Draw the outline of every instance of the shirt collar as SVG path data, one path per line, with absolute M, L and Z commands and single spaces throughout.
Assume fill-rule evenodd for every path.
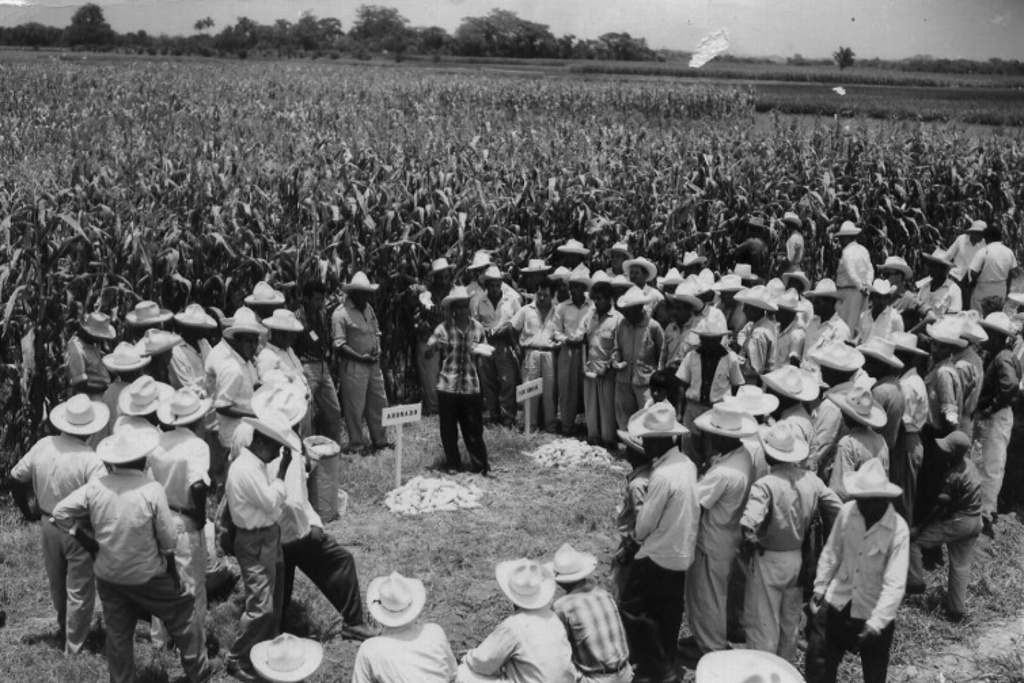
M 862 524 L 865 528 L 865 536 L 875 533 L 882 529 L 892 532 L 896 529 L 896 513 L 892 504 L 890 503 L 880 519 L 871 528 L 867 528 L 866 521 L 855 502 L 851 514 L 859 518 Z
M 675 455 L 682 455 L 680 450 L 678 446 L 674 446 L 674 447 L 652 462 L 652 469 L 656 468 L 662 464 Z

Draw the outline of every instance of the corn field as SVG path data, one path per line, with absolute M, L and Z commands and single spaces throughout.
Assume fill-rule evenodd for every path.
M 258 280 L 266 279 L 292 296 L 304 280 L 320 277 L 333 289 L 360 268 L 382 285 L 375 304 L 383 326 L 385 375 L 391 401 L 409 400 L 417 392 L 410 356 L 408 289 L 438 256 L 463 264 L 476 248 L 491 248 L 506 267 L 543 255 L 571 236 L 599 250 L 621 239 L 666 267 L 695 247 L 716 258 L 730 249 L 729 224 L 755 211 L 776 217 L 793 208 L 808 221 L 812 268 L 829 272 L 838 256 L 824 232 L 847 218 L 863 225 L 876 257 L 898 252 L 914 264 L 921 250 L 948 243 L 972 218 L 999 223 L 1018 247 L 1024 182 L 1024 149 L 1018 140 L 973 141 L 952 127 L 941 135 L 875 125 L 755 126 L 752 96 L 747 90 L 647 81 L 610 82 L 558 77 L 531 79 L 495 74 L 451 74 L 419 68 L 259 63 L 36 63 L 0 65 L 0 360 L 7 370 L 8 457 L 21 451 L 42 430 L 44 410 L 63 396 L 62 353 L 70 322 L 82 309 L 122 313 L 141 298 L 152 298 L 175 310 L 194 300 L 231 313 Z

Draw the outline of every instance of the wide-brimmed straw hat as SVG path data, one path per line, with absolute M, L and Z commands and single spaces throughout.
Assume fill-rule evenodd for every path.
M 551 266 L 542 259 L 529 259 L 528 265 L 518 271 L 522 274 L 538 273 L 546 273 L 552 270 Z
M 805 291 L 811 288 L 811 282 L 807 275 L 801 271 L 791 271 L 782 273 L 780 277 L 784 283 L 788 283 L 789 280 L 797 280 L 801 282 Z
M 692 307 L 696 312 L 700 312 L 705 308 L 705 303 L 699 296 L 698 289 L 690 279 L 679 284 L 674 290 L 666 295 L 668 299 L 679 302 L 685 303 Z
M 250 659 L 254 669 L 261 678 L 271 683 L 299 683 L 314 675 L 320 668 L 323 658 L 323 645 L 310 639 L 300 638 L 288 633 L 283 633 L 272 640 L 259 642 L 251 648 Z
M 556 583 L 552 573 L 539 563 L 525 558 L 498 563 L 496 570 L 496 578 L 500 588 L 515 605 L 528 610 L 539 609 L 550 605 L 556 589 Z
M 877 400 L 876 402 L 869 389 L 856 387 L 845 392 L 833 392 L 828 394 L 828 398 L 834 402 L 846 416 L 863 425 L 876 429 L 884 427 L 887 423 L 887 416 L 885 410 Z
M 80 436 L 86 436 L 94 434 L 100 431 L 108 424 L 110 417 L 110 409 L 100 401 L 93 401 L 85 394 L 76 394 L 65 402 L 58 405 L 50 411 L 49 418 L 54 427 L 63 433 Z
M 422 581 L 404 576 L 396 571 L 388 576 L 375 578 L 371 581 L 367 590 L 367 598 L 368 610 L 376 621 L 387 627 L 398 628 L 413 622 L 421 613 L 426 603 L 426 589 Z
M 987 222 L 980 220 L 974 220 L 971 224 L 966 230 L 965 232 L 970 233 L 979 233 L 983 234 L 987 231 L 988 227 Z
M 628 289 L 636 286 L 623 274 L 619 274 L 614 276 L 609 280 L 613 288 L 618 287 Z
M 775 299 L 775 304 L 779 310 L 797 311 L 801 308 L 802 299 L 795 289 L 788 289 Z
M 302 447 L 301 439 L 292 429 L 292 425 L 286 415 L 274 410 L 264 410 L 262 415 L 258 417 L 243 417 L 242 421 L 252 427 L 255 431 L 259 432 L 283 446 L 298 452 Z
M 260 281 L 255 284 L 253 292 L 244 299 L 244 304 L 248 306 L 257 305 L 283 305 L 286 299 L 284 293 L 274 289 L 267 281 Z
M 720 402 L 694 420 L 694 424 L 701 432 L 739 439 L 756 434 L 758 425 L 753 415 L 727 404 Z
M 560 282 L 567 281 L 571 271 L 566 266 L 560 266 L 556 268 L 548 275 L 548 279 L 555 282 Z
M 592 288 L 596 284 L 600 282 L 611 283 L 611 279 L 608 275 L 604 270 L 595 270 L 590 279 L 589 287 Z
M 723 402 L 728 406 L 750 414 L 756 417 L 770 415 L 780 406 L 778 397 L 765 393 L 761 387 L 754 385 L 740 385 L 735 395 L 726 396 Z
M 981 326 L 982 318 L 978 311 L 971 309 L 956 314 L 956 320 L 960 324 L 961 328 L 960 336 L 969 342 L 976 343 L 982 343 L 988 340 L 988 335 L 984 327 Z
M 804 461 L 808 456 L 810 447 L 788 421 L 784 420 L 772 426 L 758 437 L 766 455 L 781 462 L 796 463 Z
M 889 271 L 898 272 L 904 275 L 906 279 L 910 279 L 914 277 L 914 272 L 907 262 L 902 257 L 896 256 L 889 256 L 883 264 L 877 269 L 882 272 Z
M 161 324 L 171 319 L 174 315 L 170 310 L 160 307 L 156 302 L 145 300 L 136 304 L 133 310 L 129 311 L 125 316 L 125 320 L 128 325 L 134 327 L 140 327 Z
M 498 267 L 492 264 L 488 266 L 482 276 L 485 281 L 503 281 L 503 275 Z
M 881 460 L 874 456 L 861 466 L 859 470 L 845 474 L 843 478 L 843 484 L 847 497 L 855 499 L 862 498 L 895 498 L 901 496 L 903 491 L 901 487 L 890 482 L 888 475 Z
M 638 287 L 632 286 L 626 293 L 619 297 L 616 303 L 617 307 L 621 309 L 630 307 L 647 305 L 650 301 L 648 296 Z
M 796 668 L 783 658 L 771 653 L 748 649 L 732 649 L 706 653 L 698 662 L 695 674 L 696 683 L 804 683 L 804 678 Z
M 201 399 L 193 390 L 186 388 L 182 388 L 175 392 L 170 398 L 159 405 L 157 409 L 157 418 L 163 424 L 169 426 L 181 426 L 191 424 L 206 416 L 212 407 L 212 399 Z
M 552 573 L 557 583 L 573 583 L 582 580 L 594 572 L 598 564 L 598 558 L 592 554 L 575 550 L 570 544 L 565 543 L 555 553 L 552 562 L 544 565 L 547 570 Z
M 939 449 L 958 460 L 962 458 L 971 450 L 972 444 L 971 438 L 961 431 L 955 430 L 943 438 L 935 439 L 935 444 Z
M 574 254 L 584 256 L 589 255 L 590 250 L 584 246 L 582 242 L 574 239 L 569 239 L 566 243 L 556 248 L 557 253 Z
M 1013 337 L 1017 334 L 1017 330 L 1016 326 L 1007 314 L 1001 311 L 997 311 L 989 314 L 984 320 L 979 323 L 987 331 L 1009 337 Z
M 786 365 L 760 377 L 767 388 L 778 394 L 797 401 L 812 401 L 817 399 L 820 394 L 820 386 L 814 375 L 809 372 L 800 369 L 792 365 Z
M 701 255 L 696 252 L 689 251 L 691 252 L 685 252 L 683 258 L 683 268 L 687 268 L 701 266 L 707 262 L 707 257 Z
M 245 307 L 241 307 L 235 311 L 234 317 L 226 318 L 223 322 L 225 329 L 222 335 L 227 339 L 232 339 L 238 334 L 255 334 L 261 336 L 267 335 L 267 329 L 261 323 L 256 314 L 252 309 Z
M 838 300 L 840 297 L 835 281 L 830 278 L 823 278 L 816 283 L 813 289 L 804 292 L 805 298 L 824 297 L 832 298 Z
M 588 268 L 585 265 L 581 264 L 572 269 L 568 275 L 567 280 L 570 285 L 575 284 L 579 284 L 588 287 L 592 284 L 591 274 Z
M 453 267 L 446 257 L 441 257 L 436 259 L 431 262 L 430 273 L 432 275 L 445 271 L 453 269 Z
M 632 254 L 627 243 L 619 241 L 612 245 L 605 253 L 610 256 L 614 253 L 618 253 L 626 256 L 627 259 L 632 258 Z
M 151 357 L 169 352 L 175 347 L 184 343 L 183 337 L 173 332 L 154 328 L 150 328 L 138 342 L 134 346 L 143 357 Z
M 844 221 L 841 225 L 839 230 L 835 233 L 835 237 L 856 236 L 860 235 L 862 233 L 862 229 L 858 227 L 851 221 Z
M 671 405 L 663 402 L 658 402 L 646 409 L 636 412 L 628 421 L 627 431 L 632 439 L 640 442 L 643 438 L 666 437 L 676 437 L 689 433 L 689 430 L 676 419 L 675 410 Z
M 193 303 L 188 305 L 185 310 L 174 315 L 174 319 L 178 325 L 189 327 L 204 329 L 213 329 L 217 327 L 217 323 L 215 319 L 206 312 L 201 305 Z
M 940 248 L 935 248 L 931 254 L 922 254 L 922 258 L 928 261 L 939 264 L 948 268 L 952 268 L 954 265 L 953 261 L 948 257 L 947 251 Z
M 349 292 L 360 291 L 374 293 L 379 289 L 379 284 L 372 284 L 364 271 L 358 271 L 351 279 L 348 283 L 343 286 L 343 292 Z
M 893 342 L 894 350 L 908 352 L 927 357 L 928 353 L 922 349 L 918 348 L 918 335 L 907 332 L 890 332 L 889 339 Z
M 861 352 L 864 356 L 870 357 L 882 362 L 896 369 L 903 369 L 904 363 L 894 355 L 895 345 L 891 339 L 886 339 L 879 336 L 872 336 L 864 343 L 858 346 L 857 350 Z
M 490 253 L 482 250 L 478 250 L 474 254 L 470 263 L 466 269 L 471 271 L 490 267 L 493 263 Z
M 797 227 L 802 227 L 802 220 L 796 213 L 791 211 L 786 211 L 781 219 L 784 224 Z
M 775 312 L 778 308 L 772 299 L 772 297 L 767 287 L 763 285 L 757 285 L 749 289 L 738 293 L 734 299 L 739 302 L 770 312 Z
M 308 405 L 304 391 L 293 384 L 277 384 L 265 383 L 254 393 L 251 402 L 253 411 L 258 418 L 268 412 L 277 412 L 284 416 L 291 426 L 298 424 L 306 416 Z
M 159 431 L 151 426 L 149 429 L 132 429 L 119 431 L 105 438 L 97 444 L 96 453 L 104 463 L 115 466 L 137 461 L 150 455 L 156 448 L 159 442 Z
M 656 265 L 645 257 L 639 257 L 637 258 L 629 259 L 623 263 L 623 268 L 626 273 L 629 273 L 632 268 L 637 267 L 644 269 L 647 275 L 646 280 L 647 282 L 654 280 L 657 276 L 658 270 Z
M 274 311 L 272 315 L 263 319 L 262 324 L 270 330 L 274 330 L 297 333 L 303 331 L 304 326 L 298 319 L 293 311 L 285 308 L 279 308 Z
M 736 263 L 730 274 L 740 277 L 741 281 L 756 281 L 759 277 L 753 273 L 751 264 L 747 263 Z
M 442 307 L 447 307 L 458 302 L 470 302 L 471 296 L 466 286 L 454 286 L 446 297 L 445 296 L 441 303 Z
M 954 316 L 945 316 L 937 321 L 926 326 L 926 331 L 927 335 L 937 342 L 958 348 L 964 348 L 968 345 L 968 341 L 961 336 L 962 329 L 962 325 L 958 323 Z
M 772 278 L 765 283 L 765 286 L 769 294 L 771 301 L 775 302 L 786 290 L 786 286 L 780 278 Z
M 711 289 L 718 292 L 739 292 L 747 288 L 743 285 L 742 276 L 734 274 L 728 274 L 723 276 L 720 280 L 711 285 Z
M 693 332 L 700 337 L 718 337 L 723 336 L 729 332 L 727 325 L 722 316 L 709 316 L 701 319 L 694 328 Z
M 116 332 L 108 315 L 98 312 L 91 312 L 79 318 L 79 324 L 82 331 L 91 336 L 100 339 L 110 340 L 116 338 Z
M 123 389 L 118 396 L 117 402 L 120 415 L 137 416 L 145 416 L 154 413 L 160 405 L 174 394 L 174 389 L 169 385 L 155 380 L 149 376 L 141 376 Z
M 658 287 L 664 289 L 673 289 L 684 281 L 683 276 L 677 268 L 673 267 L 663 276 L 657 278 Z
M 842 342 L 832 342 L 812 351 L 809 355 L 811 360 L 821 366 L 843 372 L 852 372 L 864 366 L 864 356 L 860 351 Z
M 869 288 L 870 292 L 883 297 L 890 296 L 895 291 L 895 287 L 891 283 L 886 280 L 878 278 L 873 281 Z
M 102 359 L 103 364 L 109 371 L 117 373 L 136 371 L 146 366 L 151 362 L 151 358 L 143 356 L 136 347 L 136 346 L 128 342 L 120 342 L 111 353 L 104 355 Z

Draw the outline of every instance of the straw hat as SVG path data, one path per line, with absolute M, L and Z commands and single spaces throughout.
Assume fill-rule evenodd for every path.
M 301 450 L 302 443 L 299 437 L 291 428 L 291 424 L 286 416 L 274 410 L 266 410 L 258 417 L 243 417 L 242 422 L 250 425 L 255 430 L 275 441 L 282 446 L 297 452 Z
M 904 351 L 927 357 L 928 353 L 918 347 L 918 335 L 906 332 L 891 332 L 889 338 L 893 343 L 894 349 Z
M 813 374 L 791 365 L 786 365 L 778 369 L 761 376 L 764 385 L 773 391 L 788 398 L 799 401 L 812 401 L 817 399 L 820 393 L 820 388 L 817 380 Z
M 711 289 L 718 292 L 737 292 L 742 291 L 745 287 L 742 282 L 741 276 L 734 274 L 727 274 L 718 281 L 711 285 Z
M 182 388 L 175 392 L 170 398 L 159 405 L 157 409 L 157 418 L 163 424 L 169 426 L 179 426 L 191 424 L 204 417 L 208 414 L 212 406 L 212 399 L 202 399 L 193 391 L 187 388 Z
M 181 336 L 175 333 L 155 328 L 149 328 L 142 338 L 136 343 L 135 347 L 142 356 L 147 357 L 156 356 L 170 351 L 175 347 L 184 343 L 184 341 Z
M 79 320 L 79 324 L 83 332 L 96 338 L 110 340 L 116 338 L 116 332 L 108 315 L 98 312 L 92 312 L 85 315 Z
M 863 388 L 854 388 L 846 392 L 835 392 L 828 394 L 828 398 L 836 404 L 846 416 L 863 425 L 876 429 L 886 426 L 887 422 L 887 416 L 883 407 L 873 397 L 869 389 Z
M 688 279 L 676 287 L 674 291 L 667 294 L 668 299 L 688 304 L 697 312 L 701 312 L 705 306 L 704 301 L 699 298 L 699 293 L 693 282 Z
M 821 366 L 843 372 L 852 372 L 861 368 L 864 363 L 864 356 L 860 351 L 842 342 L 832 342 L 812 351 L 809 356 L 811 360 Z
M 598 565 L 598 559 L 593 554 L 577 551 L 567 543 L 562 545 L 554 555 L 552 562 L 544 565 L 547 570 L 552 573 L 557 583 L 573 583 L 582 580 L 594 572 Z
M 453 287 L 447 296 L 445 296 L 441 303 L 442 307 L 447 307 L 458 302 L 470 302 L 471 296 L 466 287 L 461 285 Z
M 515 605 L 528 610 L 538 609 L 549 606 L 556 590 L 556 582 L 551 572 L 537 562 L 524 558 L 499 563 L 496 568 L 496 578 L 500 588 Z
M 570 275 L 570 271 L 567 267 L 563 266 L 558 266 L 553 272 L 548 275 L 549 280 L 556 281 L 566 281 Z
M 786 290 L 786 287 L 780 278 L 771 278 L 765 285 L 765 286 L 769 293 L 771 301 L 775 302 Z
M 157 431 L 156 427 L 145 417 L 136 416 L 122 415 L 114 419 L 111 429 L 111 434 L 142 432 L 148 432 Z
M 269 412 L 278 412 L 284 417 L 292 427 L 297 424 L 306 416 L 308 405 L 304 392 L 291 383 L 285 384 L 274 384 L 264 383 L 254 394 L 251 402 L 253 411 L 258 418 Z
M 431 263 L 430 274 L 433 275 L 443 271 L 451 270 L 453 267 L 445 257 L 441 257 L 433 260 Z
M 1024 306 L 1024 292 L 1010 292 L 1007 296 L 1008 300 L 1019 306 Z
M 567 279 L 569 284 L 580 284 L 589 287 L 592 283 L 591 274 L 588 268 L 584 265 L 580 264 L 573 269 L 569 274 Z
M 610 283 L 614 288 L 616 287 L 628 289 L 634 287 L 633 283 L 623 274 L 618 274 L 610 279 Z
M 707 290 L 710 290 L 716 281 L 716 277 L 713 271 L 708 268 L 704 268 L 697 275 L 697 279 L 704 285 Z
M 801 271 L 793 271 L 782 273 L 780 276 L 784 283 L 788 283 L 789 279 L 794 279 L 800 281 L 803 285 L 805 291 L 811 288 L 811 280 Z
M 956 319 L 961 327 L 961 331 L 960 336 L 969 342 L 980 343 L 984 342 L 988 340 L 988 334 L 980 324 L 982 320 L 980 312 L 973 310 L 962 311 L 956 314 Z
M 802 221 L 799 216 L 795 213 L 791 211 L 788 211 L 784 213 L 782 220 L 783 223 L 790 226 L 798 227 L 798 228 L 802 226 Z
M 809 444 L 796 432 L 788 421 L 783 420 L 770 427 L 766 432 L 759 434 L 759 441 L 766 455 L 781 462 L 796 463 L 804 461 L 809 455 Z
M 726 396 L 722 401 L 729 406 L 750 414 L 756 417 L 769 415 L 779 407 L 779 400 L 775 395 L 766 394 L 761 387 L 753 385 L 740 385 L 735 395 Z
M 356 291 L 371 292 L 376 292 L 379 288 L 379 284 L 371 284 L 367 275 L 362 271 L 358 271 L 351 279 L 349 283 L 343 286 L 342 290 L 346 293 Z
M 774 654 L 750 649 L 732 649 L 706 653 L 698 662 L 695 674 L 697 683 L 804 683 L 804 678 L 794 666 L 784 659 Z
M 488 266 L 483 275 L 483 279 L 486 281 L 503 281 L 503 276 L 501 272 L 497 266 L 492 264 Z
M 946 251 L 940 248 L 935 248 L 931 254 L 922 254 L 922 258 L 923 258 L 931 262 L 939 264 L 948 268 L 952 268 L 954 264 L 948 256 Z
M 636 306 L 643 306 L 649 303 L 649 299 L 639 287 L 632 286 L 625 294 L 619 297 L 616 303 L 617 307 L 621 309 Z
M 766 286 L 762 285 L 757 285 L 747 290 L 739 292 L 736 296 L 736 301 L 770 312 L 775 312 L 778 308 L 776 304 L 772 301 L 771 295 Z
M 630 259 L 623 263 L 623 269 L 628 274 L 633 267 L 639 267 L 645 270 L 647 274 L 646 281 L 653 281 L 657 276 L 657 266 L 652 262 L 644 257 L 640 257 L 636 258 Z
M 719 337 L 728 334 L 728 328 L 723 316 L 709 316 L 700 320 L 694 328 L 693 332 L 700 337 Z
M 756 434 L 758 425 L 754 417 L 748 413 L 725 403 L 720 402 L 694 420 L 694 424 L 701 432 L 736 438 L 742 438 Z
M 657 283 L 660 289 L 673 289 L 685 280 L 679 270 L 673 267 L 662 277 L 657 278 Z
M 422 581 L 404 576 L 394 571 L 390 576 L 376 578 L 371 581 L 367 590 L 368 610 L 376 621 L 387 627 L 397 628 L 413 622 L 420 614 L 425 606 L 426 590 Z
M 775 302 L 778 309 L 790 311 L 798 311 L 800 308 L 802 300 L 796 290 L 791 288 L 786 290 L 782 295 L 776 298 Z
M 755 281 L 759 278 L 752 272 L 752 268 L 751 264 L 745 263 L 737 263 L 734 267 L 731 274 L 739 276 L 742 281 Z
M 902 273 L 908 280 L 913 278 L 914 272 L 908 264 L 902 257 L 896 256 L 889 256 L 886 260 L 878 269 L 882 272 L 889 271 Z
M 954 316 L 946 316 L 935 322 L 926 326 L 926 332 L 934 341 L 958 348 L 964 348 L 968 345 L 968 341 L 961 336 L 962 326 L 957 321 Z
M 861 466 L 859 470 L 845 474 L 843 478 L 843 484 L 847 497 L 855 499 L 860 498 L 895 498 L 902 495 L 902 488 L 890 482 L 888 475 L 881 460 L 874 456 Z
M 873 336 L 856 348 L 864 355 L 880 361 L 896 369 L 903 369 L 904 363 L 894 355 L 895 345 L 891 339 L 886 339 L 879 336 Z
M 248 306 L 257 305 L 283 305 L 285 302 L 285 295 L 281 292 L 275 289 L 267 281 L 260 281 L 255 284 L 253 292 L 244 299 L 244 304 Z
M 689 251 L 691 252 L 685 252 L 683 258 L 683 269 L 705 264 L 707 262 L 707 258 L 695 252 Z
M 644 438 L 663 437 L 676 437 L 689 433 L 688 429 L 677 421 L 674 408 L 670 404 L 659 402 L 646 409 L 637 412 L 629 419 L 627 428 L 630 438 L 639 442 Z
M 174 394 L 174 390 L 170 385 L 158 382 L 149 376 L 141 376 L 122 390 L 117 399 L 118 410 L 121 415 L 136 416 L 145 416 L 154 413 L 160 404 L 167 400 Z
M 968 233 L 979 233 L 983 234 L 987 231 L 988 226 L 986 222 L 981 220 L 975 220 L 966 231 Z
M 272 315 L 263 319 L 262 324 L 270 330 L 277 330 L 285 332 L 301 332 L 304 328 L 303 324 L 298 320 L 294 312 L 285 308 L 279 308 L 274 310 Z
M 471 271 L 490 267 L 493 263 L 489 252 L 477 250 L 474 254 L 470 264 L 466 268 Z
M 321 666 L 323 658 L 323 648 L 320 643 L 306 638 L 300 638 L 288 633 L 283 633 L 273 640 L 257 643 L 251 648 L 250 657 L 253 667 L 261 678 L 272 683 L 297 683 L 314 675 Z
M 50 421 L 57 430 L 67 434 L 82 436 L 92 435 L 103 429 L 108 423 L 110 416 L 110 410 L 106 405 L 98 401 L 93 401 L 85 394 L 76 394 L 65 402 L 58 405 L 50 412 L 49 417 Z
M 939 449 L 958 460 L 964 457 L 970 450 L 972 446 L 971 438 L 961 431 L 955 430 L 947 435 L 946 437 L 934 440 Z
M 135 429 L 119 431 L 105 438 L 97 444 L 96 453 L 104 463 L 115 466 L 137 461 L 150 455 L 156 448 L 159 442 L 159 432 L 153 427 L 146 429 Z
M 854 237 L 860 235 L 863 230 L 850 221 L 844 221 L 839 230 L 835 233 L 835 237 L 841 237 L 850 236 Z
M 896 288 L 886 280 L 882 279 L 875 279 L 870 286 L 870 292 L 885 297 L 891 295 Z
M 129 372 L 141 369 L 146 366 L 151 362 L 151 358 L 143 356 L 133 344 L 126 342 L 120 342 L 114 349 L 112 353 L 104 355 L 102 359 L 103 364 L 109 371 L 117 373 L 122 372 Z
M 621 241 L 616 243 L 605 252 L 609 256 L 615 253 L 625 255 L 627 259 L 632 258 L 632 254 L 627 243 Z
M 816 283 L 814 289 L 804 292 L 805 298 L 822 297 L 827 297 L 839 300 L 840 296 L 835 281 L 829 278 L 824 278 Z
M 193 303 L 188 305 L 185 310 L 174 315 L 174 318 L 178 325 L 189 327 L 205 329 L 213 329 L 217 327 L 217 323 L 212 316 L 208 315 L 201 305 Z
M 1000 311 L 991 313 L 982 321 L 979 324 L 988 331 L 1008 337 L 1012 337 L 1016 335 L 1017 331 L 1015 325 L 1007 314 Z
M 245 307 L 238 308 L 233 317 L 224 319 L 223 323 L 226 327 L 222 335 L 227 339 L 232 339 L 238 334 L 256 334 L 262 336 L 267 335 L 267 330 L 260 322 L 252 309 Z
M 154 325 L 158 325 L 171 319 L 174 315 L 170 310 L 162 308 L 155 302 L 146 300 L 139 302 L 132 311 L 128 312 L 125 317 L 125 321 L 129 326 L 138 327 Z
M 527 267 L 521 269 L 520 273 L 524 274 L 533 273 L 545 273 L 552 270 L 551 266 L 546 263 L 543 259 L 529 259 Z
M 592 288 L 596 284 L 600 282 L 609 283 L 611 282 L 611 278 L 608 275 L 604 270 L 595 270 L 590 279 L 589 287 Z
M 585 256 L 589 255 L 590 250 L 583 245 L 579 240 L 571 239 L 564 244 L 555 249 L 559 253 L 575 254 L 578 255 Z

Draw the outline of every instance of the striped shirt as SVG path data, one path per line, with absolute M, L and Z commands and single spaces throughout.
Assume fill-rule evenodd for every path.
M 475 394 L 480 392 L 480 384 L 476 364 L 471 351 L 474 345 L 485 341 L 484 326 L 476 320 L 471 320 L 466 330 L 460 330 L 452 321 L 437 326 L 428 342 L 430 346 L 437 345 L 445 347 L 447 354 L 442 361 L 437 388 L 440 391 L 463 394 Z
M 627 664 L 629 651 L 624 630 L 616 603 L 604 589 L 593 588 L 589 590 L 572 592 L 555 601 L 552 609 L 565 625 L 573 654 L 573 663 L 586 676 L 617 672 Z

